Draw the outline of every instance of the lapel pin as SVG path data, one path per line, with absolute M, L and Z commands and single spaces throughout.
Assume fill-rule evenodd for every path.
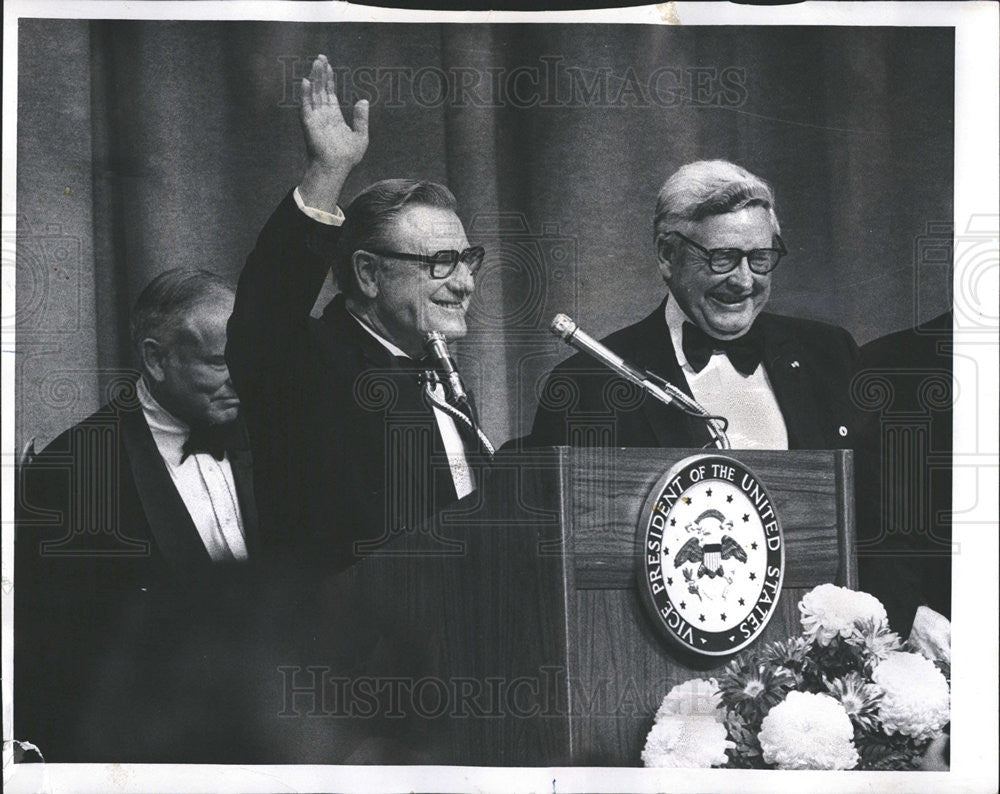
M 800 365 L 798 360 L 792 360 L 794 361 L 790 362 L 790 367 L 794 369 L 798 369 Z
M 848 431 L 846 427 L 846 426 L 841 425 L 838 430 L 839 434 L 841 437 L 845 437 L 848 435 Z

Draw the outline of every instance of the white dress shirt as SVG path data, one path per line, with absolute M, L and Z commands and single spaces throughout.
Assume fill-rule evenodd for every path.
M 665 316 L 677 360 L 695 399 L 711 414 L 723 416 L 729 420 L 727 433 L 733 449 L 763 449 L 788 450 L 787 429 L 772 386 L 762 363 L 749 376 L 745 376 L 734 367 L 725 353 L 715 351 L 701 372 L 695 372 L 687 360 L 683 350 L 683 322 L 691 322 L 672 297 L 666 301 Z
M 163 408 L 151 395 L 144 380 L 140 378 L 137 391 L 142 410 L 158 450 L 204 544 L 213 562 L 227 562 L 247 560 L 248 556 L 242 519 L 232 469 L 227 455 L 220 462 L 209 453 L 193 453 L 182 461 L 183 446 L 190 432 L 190 428 Z
M 433 411 L 443 442 L 457 495 L 460 500 L 475 490 L 474 478 L 465 454 L 465 447 L 454 420 L 449 414 L 434 406 Z M 334 214 L 305 205 L 297 186 L 293 192 L 294 200 L 301 211 L 312 219 L 324 224 L 339 226 L 346 220 L 339 206 Z M 351 313 L 355 320 L 392 355 L 412 358 L 396 345 L 376 332 L 357 316 Z M 434 385 L 434 395 L 444 400 L 444 386 L 439 382 Z

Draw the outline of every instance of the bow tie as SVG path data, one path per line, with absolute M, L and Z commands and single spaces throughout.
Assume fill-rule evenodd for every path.
M 440 384 L 442 380 L 437 368 L 437 363 L 432 355 L 427 355 L 418 360 L 403 356 L 393 356 L 400 368 L 412 375 L 419 381 L 421 386 L 428 380 L 432 385 Z M 469 412 L 466 408 L 452 404 L 450 393 L 446 400 L 453 406 L 457 408 L 468 416 Z
M 405 356 L 397 356 L 393 356 L 397 364 L 402 370 L 419 378 L 426 372 L 435 370 L 435 364 L 430 356 L 426 356 L 420 359 L 415 359 Z
M 683 338 L 682 345 L 685 357 L 696 373 L 703 370 L 714 352 L 723 352 L 738 371 L 745 376 L 752 374 L 761 362 L 763 357 L 763 343 L 759 332 L 754 325 L 744 336 L 729 340 L 720 340 L 710 336 L 698 327 L 688 322 L 684 322 L 682 329 Z
M 220 425 L 203 424 L 192 427 L 189 436 L 183 445 L 181 463 L 190 455 L 200 453 L 207 453 L 220 462 L 225 456 L 228 445 L 224 426 Z

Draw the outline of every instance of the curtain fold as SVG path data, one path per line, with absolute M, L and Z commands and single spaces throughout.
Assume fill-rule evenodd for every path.
M 259 229 L 281 197 L 296 184 L 304 164 L 296 87 L 317 52 L 326 52 L 337 67 L 343 102 L 372 98 L 372 145 L 346 186 L 344 203 L 374 180 L 403 175 L 445 182 L 455 193 L 471 240 L 490 250 L 469 315 L 470 336 L 458 349 L 460 364 L 479 400 L 484 427 L 497 443 L 527 432 L 534 412 L 538 380 L 569 352 L 545 330 L 553 314 L 566 311 L 597 337 L 649 313 L 665 293 L 653 256 L 652 218 L 657 190 L 672 170 L 692 159 L 720 157 L 739 162 L 774 184 L 789 255 L 775 276 L 771 309 L 842 324 L 862 342 L 939 314 L 950 305 L 950 269 L 915 261 L 916 241 L 952 218 L 954 32 L 935 28 L 692 28 L 621 25 L 399 25 L 26 19 L 19 29 L 18 237 L 18 444 L 35 435 L 42 444 L 99 405 L 133 366 L 127 332 L 127 310 L 149 278 L 173 266 L 205 267 L 235 281 Z

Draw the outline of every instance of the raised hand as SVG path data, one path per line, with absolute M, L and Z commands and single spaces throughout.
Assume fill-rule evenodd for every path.
M 348 125 L 340 108 L 335 89 L 333 71 L 325 55 L 319 55 L 313 62 L 310 77 L 302 80 L 301 118 L 308 157 L 307 169 L 300 187 L 303 200 L 310 206 L 332 212 L 343 184 L 351 170 L 362 158 L 368 146 L 368 129 L 369 107 L 367 100 L 362 100 L 354 105 L 353 128 Z

